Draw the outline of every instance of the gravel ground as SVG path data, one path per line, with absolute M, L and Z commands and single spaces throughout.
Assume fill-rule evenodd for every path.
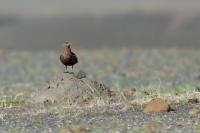
M 52 105 L 45 105 L 17 104 L 13 106 L 0 107 L 0 126 L 1 132 L 65 132 L 69 128 L 76 129 L 81 127 L 89 132 L 149 132 L 156 129 L 159 132 L 177 132 L 196 133 L 200 132 L 200 114 L 193 116 L 188 115 L 189 109 L 198 107 L 199 103 L 195 104 L 183 103 L 186 98 L 182 97 L 183 104 L 173 102 L 172 107 L 176 110 L 168 113 L 160 113 L 146 114 L 142 113 L 143 106 L 135 105 L 118 105 L 87 107 L 78 108 L 78 107 L 68 109 L 68 106 Z M 144 92 L 148 93 L 150 88 L 157 89 L 162 93 L 170 93 L 172 97 L 178 97 L 180 93 L 187 95 L 194 92 L 199 96 L 200 74 L 200 53 L 198 50 L 172 49 L 122 49 L 110 50 L 106 49 L 90 51 L 76 49 L 80 62 L 75 68 L 75 73 L 81 70 L 86 72 L 88 78 L 97 80 L 117 89 L 121 89 L 136 88 L 137 91 L 148 89 Z M 64 68 L 59 61 L 59 52 L 34 52 L 12 51 L 2 51 L 0 53 L 0 92 L 1 98 L 10 97 L 20 97 L 21 95 L 28 101 L 35 90 L 38 91 L 52 79 L 64 71 Z
M 76 128 L 81 127 L 86 129 L 90 132 L 100 132 L 98 133 L 108 132 L 112 133 L 113 132 L 149 132 L 149 127 L 158 132 L 169 133 L 173 132 L 182 133 L 182 132 L 189 133 L 199 133 L 200 129 L 200 115 L 195 116 L 191 116 L 187 114 L 190 108 L 195 106 L 199 106 L 199 104 L 189 104 L 185 105 L 171 105 L 177 111 L 162 113 L 144 114 L 141 107 L 137 106 L 133 106 L 125 109 L 121 106 L 109 107 L 102 107 L 88 108 L 76 109 L 72 111 L 63 113 L 56 108 L 52 107 L 36 107 L 32 106 L 26 107 L 16 107 L 8 109 L 2 108 L 0 112 L 9 112 L 4 118 L 0 119 L 1 128 L 1 132 L 13 131 L 20 132 L 58 132 L 68 128 Z

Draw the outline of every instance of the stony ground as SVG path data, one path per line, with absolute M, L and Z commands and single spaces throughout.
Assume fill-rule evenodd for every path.
M 200 113 L 193 116 L 188 115 L 188 111 L 199 106 L 199 103 L 189 103 L 187 99 L 196 98 L 200 99 L 200 54 L 199 50 L 189 49 L 190 50 L 178 49 L 119 49 L 113 50 L 105 49 L 92 51 L 76 49 L 79 57 L 80 63 L 75 66 L 74 72 L 77 73 L 81 70 L 87 73 L 88 79 L 96 80 L 105 84 L 120 93 L 125 90 L 132 94 L 129 90 L 135 90 L 134 95 L 136 100 L 132 101 L 122 95 L 119 103 L 107 103 L 101 100 L 96 100 L 95 104 L 83 106 L 77 105 L 58 104 L 54 105 L 50 104 L 39 104 L 35 105 L 30 103 L 31 98 L 39 91 L 43 88 L 48 85 L 49 81 L 54 79 L 64 71 L 64 67 L 59 63 L 59 52 L 48 51 L 36 52 L 14 51 L 0 51 L 0 101 L 1 105 L 0 112 L 0 126 L 1 132 L 69 132 L 73 130 L 78 133 L 85 132 L 135 132 L 177 132 L 196 133 L 200 132 Z M 149 101 L 153 97 L 161 97 L 167 100 L 175 110 L 171 112 L 147 114 L 143 113 L 144 104 Z

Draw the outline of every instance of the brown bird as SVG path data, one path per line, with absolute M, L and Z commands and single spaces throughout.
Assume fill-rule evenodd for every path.
M 60 58 L 61 64 L 62 62 L 65 66 L 67 71 L 67 66 L 72 66 L 72 72 L 73 70 L 73 66 L 78 63 L 78 59 L 76 55 L 76 54 L 71 51 L 71 46 L 72 44 L 68 42 L 66 42 L 65 41 L 64 46 L 61 52 Z

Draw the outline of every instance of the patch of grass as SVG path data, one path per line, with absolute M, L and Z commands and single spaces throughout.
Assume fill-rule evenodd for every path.
M 60 130 L 64 129 L 65 127 L 66 126 L 62 123 L 60 124 L 59 124 L 57 128 Z
M 153 117 L 152 121 L 153 119 L 153 122 L 157 123 L 161 123 L 161 117 L 160 116 L 157 116 Z
M 68 125 L 68 128 L 77 129 L 75 128 L 80 128 L 80 125 L 76 124 L 72 124 Z
M 36 128 L 40 128 L 42 125 L 42 120 L 38 118 L 34 119 L 33 118 L 32 122 L 25 126 L 27 127 Z
M 195 88 L 195 92 L 200 92 L 200 86 L 199 86 Z
M 178 94 L 183 94 L 189 92 L 194 92 L 196 88 L 194 85 L 188 84 L 184 84 L 186 85 L 182 85 L 175 88 L 175 93 Z
M 113 84 L 114 86 L 114 87 L 118 88 L 122 88 L 123 86 L 124 78 L 120 77 L 118 77 Z
M 145 125 L 139 125 L 141 126 L 134 127 L 134 131 L 132 132 L 139 132 L 137 133 L 143 132 L 147 132 L 147 129 Z
M 24 129 L 20 128 L 11 128 L 13 129 L 9 129 L 9 130 L 5 132 L 12 133 L 21 133 L 25 132 Z
M 4 119 L 7 115 L 9 113 L 5 111 L 1 111 L 0 114 L 0 119 L 3 120 L 4 120 Z
M 60 114 L 62 115 L 66 115 L 66 114 L 70 113 L 71 109 L 70 107 L 61 106 L 57 106 L 59 107 L 56 107 L 56 111 Z
M 138 91 L 145 95 L 156 95 L 156 96 L 160 95 L 160 90 L 156 88 L 150 87 L 144 87 L 137 90 L 140 90 Z
M 0 106 L 5 107 L 15 105 L 20 105 L 24 103 L 25 103 L 24 99 L 20 98 L 1 98 L 0 101 Z
M 199 133 L 200 131 L 200 121 L 196 121 L 194 125 L 194 129 L 196 129 Z
M 190 117 L 188 114 L 188 112 L 184 112 L 184 114 L 183 112 L 181 117 L 184 119 L 189 119 Z
M 177 104 L 182 105 L 184 105 L 188 103 L 188 99 L 179 99 L 181 100 L 177 101 Z
M 107 110 L 102 114 L 111 115 L 116 115 L 120 113 L 115 109 L 111 109 L 113 108 Z

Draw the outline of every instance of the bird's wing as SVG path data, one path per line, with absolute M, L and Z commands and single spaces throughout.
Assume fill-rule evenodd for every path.
M 78 63 L 78 59 L 75 53 L 72 52 L 72 60 L 76 63 Z

